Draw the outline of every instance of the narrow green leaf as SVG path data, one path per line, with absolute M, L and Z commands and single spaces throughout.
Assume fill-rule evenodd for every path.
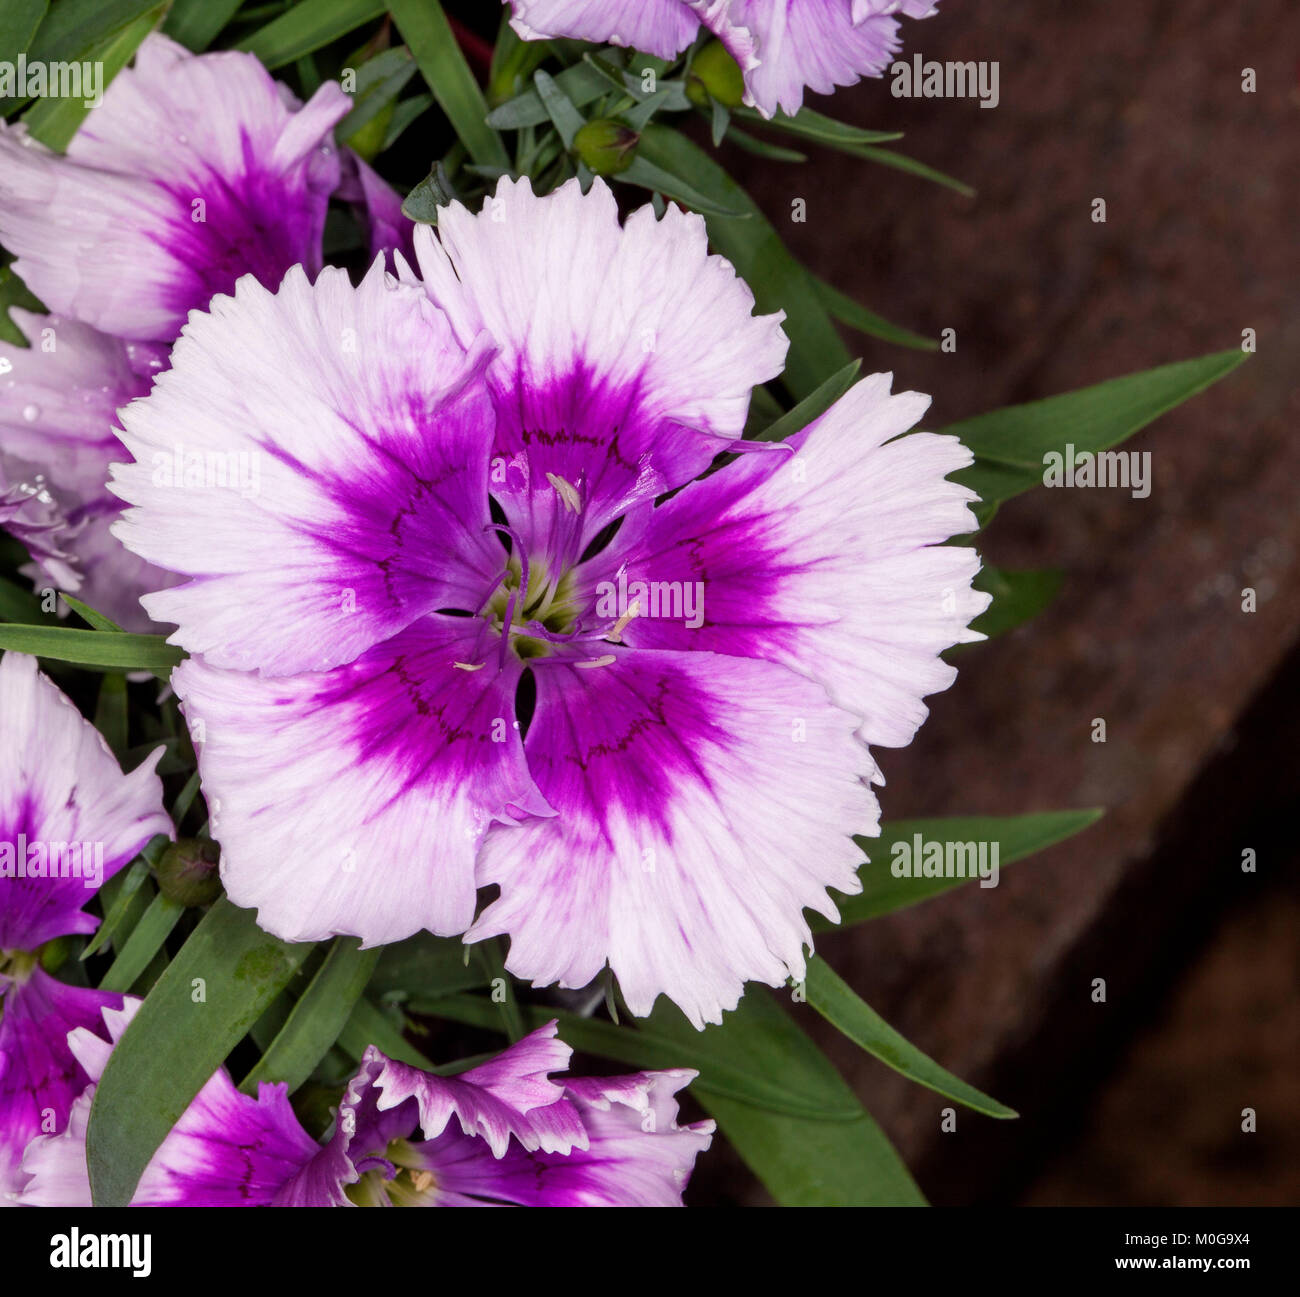
M 26 590 L 0 577 L 0 621 L 29 625 L 40 624 L 58 626 L 57 616 L 43 612 L 40 599 L 31 591 Z
M 31 135 L 51 148 L 63 151 L 72 140 L 91 107 L 85 98 L 45 98 L 28 110 L 22 119 Z M 147 35 L 156 27 L 166 13 L 167 5 L 164 0 L 129 23 L 90 51 L 85 61 L 102 65 L 104 90 L 120 70 L 125 67 Z
M 1246 353 L 1236 349 L 1153 368 L 1052 397 L 1004 408 L 950 425 L 942 430 L 956 436 L 983 461 L 1032 470 L 1035 481 L 1041 482 L 1045 453 L 1062 451 L 1068 442 L 1077 452 L 1096 452 L 1116 445 L 1163 414 L 1222 379 L 1247 359 Z
M 840 369 L 794 407 L 755 435 L 752 439 L 773 442 L 781 441 L 801 430 L 824 413 L 851 388 L 861 367 L 861 360 L 853 360 Z
M 160 8 L 159 0 L 59 0 L 58 4 L 52 4 L 32 36 L 27 48 L 28 64 L 83 63 L 104 59 L 104 49 L 111 46 L 116 38 L 143 16 Z M 0 116 L 7 116 L 30 100 L 16 97 L 0 100 Z M 104 88 L 112 77 L 109 68 L 104 67 Z M 7 17 L 10 0 L 5 0 L 4 9 Z M 24 25 L 20 19 L 15 29 Z
M 1064 575 L 1058 570 L 1038 570 L 1012 571 L 985 565 L 973 582 L 975 588 L 993 595 L 993 604 L 972 622 L 972 629 L 990 638 L 1007 632 L 1034 617 L 1055 599 Z
M 865 334 L 900 345 L 920 350 L 937 351 L 939 346 L 937 341 L 894 324 L 864 307 L 823 280 L 814 279 L 817 293 L 831 314 L 843 323 Z
M 106 882 L 100 889 L 100 898 L 104 908 L 104 919 L 80 955 L 83 962 L 110 942 L 120 951 L 134 926 L 149 904 L 150 889 L 141 889 L 150 875 L 149 865 L 140 859 Z
M 915 159 L 891 150 L 869 146 L 845 149 L 852 155 L 901 171 L 953 190 L 966 197 L 973 197 L 976 192 L 973 187 Z
M 10 649 L 42 657 L 92 666 L 132 670 L 169 671 L 185 657 L 184 651 L 167 643 L 162 635 L 116 633 L 51 626 L 36 626 L 5 623 L 0 626 L 0 649 Z
M 726 106 L 716 100 L 710 100 L 711 110 L 710 122 L 712 142 L 715 148 L 719 147 L 726 135 L 730 120 L 730 114 Z
M 509 158 L 499 134 L 487 123 L 488 111 L 483 94 L 455 40 L 439 0 L 390 0 L 388 10 L 415 58 L 429 88 L 474 161 L 482 165 L 509 168 Z
M 203 1085 L 300 966 L 312 948 L 310 943 L 289 945 L 258 929 L 252 911 L 240 910 L 223 897 L 213 905 L 159 979 L 111 1055 L 94 1097 L 87 1137 L 87 1158 L 93 1202 L 104 1207 L 129 1205 L 140 1176 L 159 1144 Z
M 100 983 L 100 989 L 126 993 L 145 971 L 158 953 L 184 911 L 184 906 L 159 894 L 154 897 Z
M 78 599 L 65 593 L 61 593 L 60 597 L 68 607 L 83 619 L 95 630 L 123 633 L 119 625 L 106 616 L 93 609 Z
M 903 138 L 903 133 L 874 131 L 850 126 L 836 121 L 803 107 L 793 118 L 779 110 L 772 118 L 765 118 L 754 109 L 741 107 L 733 111 L 735 116 L 754 125 L 781 131 L 832 146 L 858 146 L 888 143 Z
M 426 1056 L 408 1042 L 397 1025 L 367 999 L 363 997 L 356 1002 L 338 1037 L 337 1044 L 355 1059 L 360 1059 L 368 1046 L 373 1045 L 391 1058 L 426 1070 L 439 1070 Z
M 1001 1119 L 1017 1117 L 1017 1113 L 951 1074 L 910 1043 L 857 995 L 822 958 L 813 958 L 808 965 L 805 985 L 808 1003 L 829 1022 L 868 1053 L 906 1077 L 976 1111 Z
M 896 843 L 914 844 L 918 833 L 923 841 L 944 844 L 947 858 L 947 844 L 984 843 L 997 844 L 1000 868 L 1063 841 L 1095 823 L 1104 812 L 1099 808 L 1008 816 L 971 816 L 897 821 L 883 825 L 879 838 L 856 837 L 855 841 L 871 858 L 859 871 L 863 892 L 838 902 L 843 926 L 883 915 L 927 899 L 971 880 L 957 877 L 895 877 L 890 869 Z M 816 915 L 811 921 L 815 931 L 831 930 L 838 926 Z
M 712 1047 L 749 1073 L 766 1076 L 783 1089 L 855 1112 L 850 1120 L 827 1121 L 759 1108 L 715 1091 L 704 1068 L 691 1090 L 717 1120 L 724 1135 L 781 1206 L 923 1206 L 926 1201 L 898 1154 L 842 1077 L 770 994 L 752 985 L 732 1015 L 703 1034 L 713 1037 Z M 682 1049 L 699 1035 L 673 1006 L 661 1005 L 648 1020 L 656 1030 L 672 1035 Z
M 641 136 L 637 157 L 691 179 L 691 183 L 715 206 L 747 213 L 744 219 L 705 214 L 711 242 L 715 250 L 728 259 L 753 290 L 759 312 L 785 311 L 784 329 L 791 342 L 782 381 L 797 401 L 807 396 L 851 359 L 849 354 L 807 271 L 790 255 L 774 228 L 750 197 L 726 173 L 710 155 L 676 131 L 651 122 Z
M 661 193 L 706 216 L 722 217 L 740 220 L 750 219 L 741 208 L 719 205 L 677 173 L 656 164 L 646 157 L 638 154 L 624 170 L 618 173 L 616 178 L 620 181 Z
M 306 1080 L 337 1039 L 364 991 L 380 955 L 380 947 L 362 951 L 356 938 L 336 938 L 324 961 L 264 1055 L 244 1079 L 240 1087 L 245 1094 L 256 1095 L 259 1082 L 286 1082 L 291 1094 Z
M 531 87 L 517 96 L 498 106 L 487 117 L 488 124 L 496 130 L 515 130 L 548 122 L 549 117 L 542 99 L 535 88 Z M 588 62 L 582 62 L 558 72 L 554 78 L 556 86 L 576 108 L 583 108 L 597 100 L 608 91 L 609 86 L 606 78 L 599 69 Z
M 178 795 L 172 809 L 172 817 L 175 823 L 179 826 L 192 806 L 200 788 L 200 773 L 195 769 Z
M 371 980 L 370 991 L 373 997 L 393 993 L 428 997 L 486 985 L 488 978 L 481 963 L 464 958 L 471 950 L 457 939 L 435 938 L 426 932 L 384 948 L 379 963 Z
M 353 95 L 354 106 L 335 128 L 338 140 L 349 140 L 370 123 L 384 110 L 391 106 L 407 83 L 416 74 L 417 66 L 408 49 L 401 45 L 382 52 L 362 65 L 357 71 L 356 89 Z
M 799 151 L 776 145 L 740 130 L 732 123 L 726 135 L 726 140 L 734 144 L 745 152 L 768 160 L 796 164 L 808 162 L 807 155 Z
M 582 115 L 546 72 L 539 69 L 534 75 L 534 83 L 550 120 L 559 134 L 566 149 L 572 149 L 577 133 L 586 123 Z
M 0 63 L 16 63 L 19 54 L 24 53 L 29 47 L 35 34 L 49 7 L 49 0 L 8 0 L 0 11 Z
M 382 143 L 381 151 L 385 151 L 393 146 L 410 125 L 426 112 L 435 103 L 431 94 L 423 93 L 399 101 L 395 107 Z
M 162 28 L 165 33 L 194 52 L 204 52 L 241 6 L 242 0 L 172 0 L 171 8 Z
M 0 266 L 0 340 L 22 349 L 28 347 L 28 340 L 10 315 L 11 307 L 20 307 L 28 311 L 43 312 L 43 306 L 27 288 L 19 276 L 14 273 L 11 266 Z
M 110 673 L 105 675 L 101 682 L 94 723 L 95 727 L 104 738 L 113 752 L 120 757 L 126 751 L 128 742 L 128 702 L 126 680 L 122 674 Z
M 364 24 L 381 16 L 385 10 L 384 0 L 302 0 L 298 4 L 239 42 L 235 48 L 255 54 L 269 69 L 279 68 L 344 36 Z

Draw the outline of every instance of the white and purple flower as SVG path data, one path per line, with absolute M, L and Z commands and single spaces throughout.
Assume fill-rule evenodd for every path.
M 969 491 L 945 479 L 972 458 L 954 437 L 909 432 L 929 399 L 890 393 L 885 374 L 860 383 L 785 449 L 766 447 L 695 483 L 720 449 L 740 447 L 751 388 L 779 373 L 786 346 L 779 316 L 754 317 L 752 293 L 708 246 L 699 216 L 641 208 L 621 226 L 612 192 L 599 180 L 585 197 L 575 181 L 546 197 L 506 179 L 478 216 L 454 204 L 415 236 L 422 279 L 393 280 L 378 263 L 358 288 L 327 268 L 314 283 L 295 270 L 275 294 L 249 278 L 190 322 L 150 396 L 123 411 L 124 440 L 136 463 L 115 468 L 114 490 L 131 505 L 114 531 L 138 555 L 189 579 L 143 600 L 194 656 L 173 674 L 196 745 L 230 898 L 287 941 L 354 933 L 371 946 L 418 932 L 511 937 L 509 970 L 540 985 L 585 986 L 608 964 L 636 1015 L 666 992 L 698 1026 L 736 1004 L 747 979 L 775 985 L 804 973 L 805 907 L 836 918 L 828 888 L 858 891 L 856 835 L 878 831 L 870 744 L 904 746 L 927 713 L 921 697 L 949 686 L 956 672 L 939 658 L 989 601 L 971 588 L 977 554 L 941 542 L 974 530 Z M 149 464 L 181 431 L 202 452 L 261 455 L 261 492 L 159 490 Z M 708 599 L 697 627 L 602 610 L 601 592 L 621 574 L 649 582 L 700 581 Z M 501 892 L 476 919 L 477 889 Z
M 52 314 L 12 313 L 30 347 L 0 344 L 0 524 L 31 546 L 35 577 L 79 596 L 129 629 L 148 628 L 137 598 L 167 578 L 123 550 L 108 531 L 121 506 L 106 490 L 109 463 L 121 453 L 115 434 L 116 409 L 148 391 L 186 317 L 249 273 L 274 286 L 294 264 L 314 275 L 322 266 L 322 233 L 330 195 L 344 191 L 369 213 L 374 249 L 404 236 L 396 198 L 363 162 L 333 147 L 330 132 L 352 103 L 337 83 L 327 82 L 301 107 L 253 55 L 233 52 L 196 55 L 156 33 L 142 43 L 133 68 L 120 73 L 63 156 L 44 148 L 20 126 L 0 126 L 0 241 L 17 257 L 13 268 Z
M 388 1058 L 371 1046 L 345 1091 L 330 1137 L 321 1145 L 297 1121 L 283 1084 L 261 1084 L 256 1098 L 239 1093 L 223 1068 L 210 1079 L 156 1152 L 137 1186 L 133 1206 L 679 1206 L 697 1156 L 710 1145 L 714 1122 L 678 1125 L 675 1094 L 696 1075 L 688 1070 L 649 1072 L 617 1077 L 551 1079 L 568 1065 L 572 1050 L 557 1039 L 551 1022 L 485 1063 L 452 1076 L 441 1076 Z M 91 1082 L 77 1100 L 65 1130 L 33 1140 L 23 1164 L 29 1179 L 20 1202 L 35 1206 L 89 1206 L 91 1201 L 84 1144 L 95 1085 L 140 1002 L 128 999 L 122 1007 L 103 1012 L 108 1040 L 85 1027 L 72 1031 L 68 1045 Z
M 745 102 L 769 117 L 779 109 L 791 115 L 798 112 L 806 89 L 826 95 L 865 76 L 880 76 L 900 48 L 896 15 L 922 19 L 936 12 L 939 0 L 507 0 L 512 10 L 512 26 L 523 39 L 574 38 L 635 48 L 671 60 L 689 46 L 704 26 L 727 48 L 744 73 Z
M 38 948 L 58 937 L 92 932 L 99 922 L 83 908 L 101 883 L 129 863 L 155 834 L 172 834 L 154 767 L 162 750 L 125 776 L 103 740 L 73 705 L 38 669 L 34 658 L 10 652 L 0 658 L 0 1206 L 10 1201 L 26 1180 L 19 1167 L 27 1143 L 39 1134 L 62 1131 L 89 1078 L 67 1045 L 69 1031 L 99 1028 L 103 1010 L 121 1007 L 121 995 L 62 984 L 40 966 Z

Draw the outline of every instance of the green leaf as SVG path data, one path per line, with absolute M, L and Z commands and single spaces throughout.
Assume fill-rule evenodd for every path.
M 13 622 L 26 625 L 38 624 L 59 625 L 55 615 L 45 613 L 42 608 L 40 599 L 31 591 L 24 589 L 0 577 L 0 621 Z
M 370 991 L 373 996 L 392 994 L 431 996 L 487 985 L 487 976 L 480 962 L 467 958 L 473 951 L 458 939 L 436 938 L 426 932 L 385 947 L 370 984 Z
M 104 908 L 104 919 L 80 955 L 80 960 L 84 961 L 111 942 L 120 949 L 149 904 L 151 891 L 143 886 L 151 873 L 146 861 L 139 860 L 104 884 L 100 890 L 100 898 Z
M 1060 395 L 1004 408 L 950 425 L 942 430 L 956 436 L 984 462 L 1032 470 L 1034 483 L 1041 483 L 1045 453 L 1062 451 L 1069 442 L 1077 452 L 1096 452 L 1116 445 L 1168 411 L 1222 379 L 1247 359 L 1246 353 L 1235 349 L 1138 372 Z
M 1060 395 L 1000 409 L 946 427 L 942 431 L 957 436 L 977 454 L 974 465 L 953 475 L 953 479 L 975 491 L 982 502 L 973 507 L 981 526 L 986 525 L 1001 502 L 1043 484 L 1046 453 L 1064 453 L 1067 444 L 1073 445 L 1076 453 L 1097 452 L 1117 445 L 1163 414 L 1225 377 L 1246 359 L 1247 354 L 1235 349 L 1192 360 L 1161 366 Z
M 396 104 L 382 143 L 381 152 L 392 147 L 410 125 L 432 106 L 434 101 L 432 95 L 425 93 L 410 96 Z
M 534 75 L 534 83 L 550 120 L 558 133 L 566 149 L 572 149 L 577 133 L 586 123 L 582 115 L 546 72 L 539 69 Z
M 474 161 L 481 165 L 509 168 L 509 158 L 499 134 L 487 123 L 488 111 L 483 94 L 455 40 L 441 5 L 435 0 L 390 0 L 388 10 L 415 58 L 429 88 Z
M 27 46 L 28 63 L 78 63 L 93 62 L 104 57 L 103 50 L 142 17 L 162 7 L 159 0 L 59 0 L 58 4 L 52 4 Z M 0 116 L 7 116 L 27 102 L 26 98 L 16 97 L 0 101 Z M 105 89 L 111 74 L 106 66 L 104 78 Z M 18 19 L 14 31 L 22 26 L 24 20 Z M 11 0 L 5 0 L 3 8 L 8 11 Z
M 425 1070 L 440 1071 L 425 1055 L 406 1041 L 400 1028 L 380 1010 L 364 997 L 356 1002 L 337 1040 L 338 1046 L 356 1059 L 360 1059 L 368 1046 L 373 1045 L 391 1058 Z
M 24 53 L 29 47 L 35 34 L 49 7 L 49 0 L 6 0 L 4 7 L 0 9 L 0 62 L 14 64 L 19 54 Z
M 557 87 L 576 108 L 582 108 L 594 102 L 609 90 L 608 81 L 599 68 L 588 62 L 582 62 L 560 71 L 553 79 Z M 488 124 L 497 130 L 510 130 L 547 123 L 550 119 L 545 106 L 537 90 L 531 87 L 496 108 L 487 117 Z
M 616 175 L 617 180 L 661 193 L 704 215 L 742 220 L 748 219 L 748 215 L 739 207 L 728 207 L 717 204 L 681 176 L 652 162 L 649 158 L 638 154 L 627 167 Z
M 71 141 L 90 109 L 85 98 L 45 98 L 28 110 L 22 119 L 32 136 L 53 149 L 63 151 Z M 159 24 L 168 7 L 164 0 L 125 25 L 86 53 L 82 61 L 102 64 L 103 86 L 105 90 L 118 72 L 124 68 L 145 38 Z
M 199 773 L 196 769 L 190 776 L 179 794 L 172 808 L 172 817 L 177 826 L 181 824 L 193 803 L 198 793 L 201 781 Z
M 771 119 L 765 118 L 754 109 L 741 107 L 734 110 L 735 116 L 754 125 L 777 130 L 835 147 L 872 145 L 891 142 L 903 138 L 902 132 L 882 132 L 853 127 L 836 121 L 803 107 L 793 118 L 779 110 Z
M 1065 840 L 1093 824 L 1104 812 L 1099 808 L 1005 816 L 965 816 L 896 821 L 883 826 L 879 838 L 855 837 L 855 841 L 872 858 L 859 869 L 863 892 L 840 901 L 841 924 L 848 925 L 898 910 L 970 881 L 962 878 L 893 877 L 890 866 L 895 843 L 912 843 L 919 833 L 924 843 L 998 843 L 1000 868 Z M 816 915 L 811 921 L 815 931 L 833 930 L 837 925 Z
M 906 1077 L 976 1111 L 1001 1119 L 1017 1117 L 1017 1113 L 946 1071 L 908 1041 L 858 996 L 822 958 L 813 958 L 808 965 L 805 984 L 808 1003 L 829 1022 L 868 1053 Z
M 362 951 L 356 938 L 341 938 L 334 940 L 324 961 L 264 1055 L 244 1079 L 240 1087 L 245 1094 L 256 1095 L 259 1082 L 286 1082 L 291 1093 L 307 1080 L 339 1036 L 366 987 L 380 955 L 381 947 Z
M 95 630 L 122 633 L 122 628 L 109 618 L 90 607 L 78 599 L 65 593 L 59 595 L 66 604 Z
M 155 896 L 138 922 L 100 983 L 100 990 L 127 992 L 145 971 L 158 953 L 184 911 L 184 906 L 160 894 Z
M 242 4 L 242 0 L 173 0 L 170 11 L 163 25 L 165 33 L 194 52 L 204 52 L 233 17 Z
M 94 722 L 95 727 L 104 738 L 113 752 L 120 757 L 126 750 L 128 743 L 128 699 L 125 676 L 115 673 L 105 674 L 101 683 Z
M 734 144 L 745 152 L 773 161 L 796 164 L 808 162 L 807 155 L 798 151 L 779 146 L 741 131 L 732 123 L 726 134 L 726 140 Z
M 373 121 L 381 111 L 392 105 L 406 84 L 416 74 L 417 66 L 408 49 L 400 46 L 382 52 L 362 65 L 357 71 L 356 89 L 353 98 L 354 106 L 335 128 L 337 138 L 347 141 Z
M 1058 593 L 1063 577 L 1059 570 L 1038 570 L 1012 571 L 984 565 L 973 582 L 974 588 L 993 595 L 993 604 L 971 623 L 971 628 L 990 638 L 1007 632 L 1034 617 L 1051 603 Z
M 691 180 L 691 184 L 716 207 L 746 212 L 746 219 L 704 214 L 713 248 L 728 259 L 753 290 L 760 312 L 785 311 L 784 327 L 791 344 L 782 381 L 797 400 L 807 396 L 851 359 L 849 354 L 807 271 L 795 260 L 755 203 L 704 150 L 673 130 L 652 122 L 643 133 L 638 148 L 638 157 Z
M 156 983 L 113 1052 L 94 1096 L 87 1137 L 87 1161 L 94 1204 L 104 1206 L 128 1206 L 145 1166 L 186 1107 L 276 995 L 286 985 L 313 947 L 308 943 L 289 945 L 258 929 L 253 912 L 236 908 L 225 896 L 213 905 Z
M 344 36 L 360 26 L 381 16 L 385 10 L 384 0 L 302 0 L 294 7 L 239 42 L 234 48 L 255 54 L 269 69 L 279 68 Z
M 861 367 L 861 360 L 852 360 L 823 383 L 812 393 L 761 431 L 755 434 L 752 439 L 773 442 L 781 441 L 801 430 L 823 414 L 851 388 Z
M 74 629 L 57 626 L 36 626 L 5 623 L 0 626 L 0 649 L 13 650 L 51 659 L 99 667 L 167 672 L 185 657 L 184 651 L 167 643 L 164 636 Z
M 402 214 L 416 222 L 436 225 L 440 209 L 458 199 L 456 191 L 448 178 L 443 163 L 438 160 L 428 176 L 413 188 L 402 204 Z
M 814 279 L 816 291 L 829 312 L 843 323 L 865 334 L 900 345 L 920 350 L 936 351 L 940 345 L 937 341 L 894 324 L 864 307 L 823 280 Z
M 24 349 L 28 347 L 28 340 L 10 316 L 11 308 L 17 306 L 29 311 L 42 312 L 43 306 L 26 287 L 22 280 L 15 274 L 10 266 L 0 266 L 0 340 Z
M 976 192 L 973 187 L 917 160 L 891 150 L 869 146 L 863 146 L 844 150 L 852 155 L 901 171 L 953 190 L 966 197 L 973 197 Z
M 710 1047 L 750 1074 L 766 1076 L 783 1089 L 854 1114 L 849 1120 L 822 1120 L 763 1109 L 715 1091 L 705 1068 L 690 1089 L 717 1120 L 724 1135 L 781 1206 L 922 1206 L 926 1200 L 892 1145 L 840 1075 L 770 994 L 751 986 L 735 1011 L 719 1026 L 702 1033 L 713 1038 Z M 674 1007 L 658 1007 L 649 1020 L 655 1030 L 672 1035 L 682 1049 L 699 1036 Z

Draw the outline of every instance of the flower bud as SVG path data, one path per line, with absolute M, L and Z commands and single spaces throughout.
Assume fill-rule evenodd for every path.
M 574 141 L 574 153 L 594 174 L 604 176 L 617 174 L 627 169 L 634 159 L 639 137 L 638 133 L 618 122 L 607 119 L 595 119 L 585 124 L 576 134 Z
M 216 900 L 221 893 L 222 887 L 218 871 L 220 849 L 217 843 L 207 839 L 181 839 L 169 846 L 156 866 L 156 875 L 160 892 L 167 898 L 187 907 L 206 905 Z
M 686 88 L 687 97 L 699 107 L 708 107 L 710 98 L 731 109 L 742 104 L 745 90 L 742 71 L 736 61 L 721 43 L 713 40 L 698 52 L 692 62 Z

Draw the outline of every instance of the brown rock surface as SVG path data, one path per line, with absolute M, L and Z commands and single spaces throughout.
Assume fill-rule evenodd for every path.
M 1278 1169 L 1283 1129 L 1297 1129 L 1294 1007 L 1280 991 L 1277 944 L 1294 937 L 1294 908 L 1271 910 L 1277 859 L 1243 888 L 1235 844 L 1261 822 L 1264 774 L 1285 763 L 1294 789 L 1296 713 L 1285 708 L 1300 669 L 1287 655 L 1300 636 L 1300 391 L 1295 380 L 1300 328 L 1300 186 L 1294 153 L 1300 110 L 1293 42 L 1300 16 L 1288 0 L 1244 4 L 948 2 L 936 19 L 905 25 L 908 55 L 999 61 L 1001 104 L 891 98 L 888 81 L 867 83 L 814 106 L 866 126 L 906 130 L 906 151 L 979 187 L 973 201 L 892 171 L 822 153 L 803 168 L 727 159 L 770 214 L 805 196 L 809 221 L 783 230 L 810 267 L 885 316 L 930 333 L 956 328 L 955 355 L 920 354 L 853 337 L 869 368 L 894 368 L 898 385 L 934 393 L 931 426 L 1161 363 L 1236 347 L 1246 327 L 1257 329 L 1259 354 L 1218 387 L 1156 423 L 1129 445 L 1151 452 L 1155 487 L 1147 500 L 1114 490 L 1036 491 L 1005 506 L 981 543 L 988 559 L 1008 567 L 1063 567 L 1067 578 L 1057 603 L 1029 626 L 961 654 L 961 675 L 909 750 L 881 753 L 886 816 L 1024 811 L 1105 804 L 1109 815 L 1088 833 L 1008 872 L 996 891 L 963 890 L 819 945 L 862 996 L 933 1057 L 1022 1110 L 1021 1128 L 962 1113 L 957 1136 L 938 1135 L 939 1099 L 819 1032 L 937 1201 L 1294 1201 L 1296 1180 Z M 1213 1171 L 1217 1145 L 1193 1122 L 1150 1120 L 1141 1103 L 1154 1078 L 1183 1070 L 1230 1115 L 1239 1104 L 1223 1054 L 1259 1074 L 1252 1088 L 1274 1106 L 1257 1139 L 1272 1152 Z M 1072 1153 L 1060 1102 L 1081 1122 L 1102 1079 L 1090 1073 L 1143 1026 L 1144 1012 L 1164 1022 L 1101 1093 L 1097 1130 Z M 1248 957 L 1258 944 L 1270 1028 L 1259 1025 L 1250 966 L 1238 972 L 1238 998 L 1205 999 L 1220 966 Z M 1162 998 L 1230 900 L 1243 910 L 1163 1011 Z M 1234 729 L 1279 670 L 1286 675 L 1251 721 L 1249 749 L 1232 748 Z M 702 1199 L 734 1199 L 735 1184 L 723 1163 L 698 1186 Z M 1091 977 L 1112 976 L 1126 1006 L 1090 1004 Z M 1258 612 L 1241 612 L 1240 590 L 1258 590 Z M 1055 1155 L 1065 1158 L 1030 1192 L 1024 1188 Z M 1092 718 L 1107 719 L 1107 743 L 1090 741 Z M 1242 93 L 1244 67 L 1257 69 L 1258 93 Z M 1107 199 L 1106 224 L 1089 219 L 1094 197 Z M 1214 782 L 1237 790 L 1222 808 Z

